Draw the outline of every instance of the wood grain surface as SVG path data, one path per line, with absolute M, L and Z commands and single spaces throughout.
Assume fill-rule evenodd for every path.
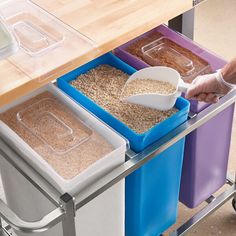
M 104 0 L 33 0 L 33 2 L 76 30 L 88 37 L 95 42 L 97 49 L 92 49 L 82 56 L 73 59 L 70 67 L 53 75 L 49 79 L 39 83 L 37 77 L 30 77 L 21 71 L 8 60 L 4 60 L 0 61 L 0 107 L 36 89 L 79 66 L 93 59 L 98 56 L 103 54 L 128 41 L 182 13 L 192 8 L 192 0 Z M 51 68 L 54 70 L 58 68 Z

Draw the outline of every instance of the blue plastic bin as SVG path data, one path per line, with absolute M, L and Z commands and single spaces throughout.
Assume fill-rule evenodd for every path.
M 163 232 L 175 222 L 177 215 L 177 208 L 183 157 L 184 145 L 185 140 L 182 139 L 142 167 L 126 178 L 126 236 L 156 236 Z M 189 102 L 183 98 L 178 99 L 175 106 L 179 111 L 175 114 L 141 135 L 136 133 L 123 123 L 107 112 L 93 101 L 82 93 L 70 85 L 70 81 L 74 80 L 81 74 L 85 73 L 89 70 L 103 64 L 108 64 L 130 74 L 134 73 L 136 70 L 128 65 L 112 54 L 108 53 L 90 62 L 62 77 L 58 79 L 58 86 L 65 92 L 78 102 L 129 140 L 131 148 L 136 152 L 140 152 L 148 146 L 159 139 L 178 126 L 187 120 L 189 109 Z

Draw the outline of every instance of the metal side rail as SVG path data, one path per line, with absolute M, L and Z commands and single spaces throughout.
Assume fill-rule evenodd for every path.
M 176 230 L 174 232 L 170 233 L 170 236 L 180 236 L 184 235 L 191 229 L 208 216 L 215 212 L 215 211 L 223 205 L 228 201 L 234 197 L 235 197 L 236 191 L 236 186 L 234 183 L 234 185 L 229 188 L 229 189 L 222 193 L 211 202 L 185 223 Z
M 24 159 L 15 149 L 14 151 L 14 147 L 10 147 L 5 140 L 1 139 L 1 135 L 0 137 L 0 156 L 1 156 L 23 176 L 24 176 L 26 180 L 30 182 L 34 187 L 44 195 L 57 207 L 60 205 L 60 201 L 61 193 L 58 192 L 53 186 L 49 184 L 49 182 L 33 169 Z
M 62 195 L 60 199 L 60 203 L 61 203 L 60 207 L 56 208 L 41 219 L 39 221 L 31 222 L 23 220 L 15 213 L 0 199 L 0 236 L 13 235 L 8 231 L 12 229 L 17 231 L 29 234 L 36 233 L 40 233 L 46 231 L 59 223 L 62 223 L 63 231 L 63 235 L 70 236 L 76 236 L 75 228 L 75 224 L 74 217 L 75 219 L 74 203 L 73 199 L 70 195 L 66 193 L 66 194 Z M 7 227 L 3 227 L 1 219 L 2 219 L 8 224 Z
M 1 199 L 0 202 L 0 215 L 11 227 L 12 228 L 18 231 L 21 231 L 26 233 L 41 232 L 45 231 L 52 227 L 58 223 L 61 222 L 65 214 L 64 210 L 60 208 L 57 208 L 44 217 L 39 221 L 35 222 L 28 222 L 24 221 L 18 217 Z
M 0 236 L 12 236 L 4 227 L 0 227 Z
M 0 236 L 11 236 L 11 235 L 8 231 L 8 230 L 3 227 L 1 219 L 0 220 Z
M 210 106 L 196 116 L 194 116 L 158 141 L 141 152 L 137 154 L 133 153 L 130 149 L 127 153 L 127 161 L 123 164 L 115 169 L 105 176 L 83 190 L 73 198 L 69 194 L 64 194 L 60 199 L 60 206 L 39 221 L 35 222 L 27 222 L 20 219 L 6 204 L 1 201 L 0 204 L 0 216 L 14 229 L 27 233 L 35 233 L 44 231 L 62 221 L 63 229 L 63 236 L 76 236 L 75 229 L 75 223 L 74 219 L 75 215 L 75 210 L 80 208 L 118 182 L 130 174 L 162 152 L 199 127 L 218 114 L 236 101 L 236 91 L 233 91 L 225 96 L 216 104 Z M 50 201 L 55 195 L 51 192 L 53 188 L 46 180 L 41 186 L 34 182 L 38 178 L 41 180 L 42 177 L 37 176 L 37 178 L 30 179 L 33 174 L 37 175 L 32 167 L 28 166 L 31 169 L 29 177 L 15 162 L 14 167 L 22 174 L 26 177 L 28 176 L 29 181 L 43 193 Z M 224 201 L 220 198 L 209 204 L 205 211 L 202 213 L 202 217 L 206 216 L 206 212 L 210 211 L 210 207 L 213 203 L 216 209 Z M 228 200 L 235 192 L 235 185 L 232 186 L 232 190 L 224 193 L 226 196 L 224 202 Z M 15 147 L 8 147 L 12 149 Z

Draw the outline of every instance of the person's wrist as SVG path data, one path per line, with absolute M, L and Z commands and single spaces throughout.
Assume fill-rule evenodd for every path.
M 225 82 L 235 85 L 236 73 L 234 72 L 236 72 L 234 68 L 236 68 L 236 58 L 229 63 L 224 66 L 221 70 L 222 75 Z
M 228 72 L 227 67 L 228 66 L 224 67 L 223 68 L 218 71 L 220 71 L 224 81 L 228 83 L 229 83 L 230 79 L 229 73 Z
M 235 88 L 235 85 L 234 85 L 230 83 L 229 83 L 227 79 L 228 79 L 227 75 L 224 69 L 221 69 L 217 71 L 216 74 L 216 78 L 219 83 L 226 88 L 230 90 Z

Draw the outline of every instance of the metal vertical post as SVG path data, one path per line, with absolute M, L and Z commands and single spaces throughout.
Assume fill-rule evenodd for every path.
M 65 211 L 66 212 L 65 217 L 64 217 L 62 222 L 63 232 L 63 236 L 76 236 L 75 221 L 75 209 L 74 200 L 70 195 L 66 193 L 67 194 L 62 195 L 60 199 L 60 204 L 61 202 L 62 207 Z
M 0 236 L 3 236 L 3 229 L 1 217 L 0 219 Z
M 232 203 L 234 209 L 236 212 L 236 194 L 235 192 L 234 197 Z M 236 171 L 235 174 L 235 181 L 234 185 L 236 186 Z
M 183 34 L 189 38 L 192 39 L 194 38 L 194 8 L 186 12 L 185 13 L 178 16 L 169 21 L 168 26 L 169 24 L 169 27 Z

